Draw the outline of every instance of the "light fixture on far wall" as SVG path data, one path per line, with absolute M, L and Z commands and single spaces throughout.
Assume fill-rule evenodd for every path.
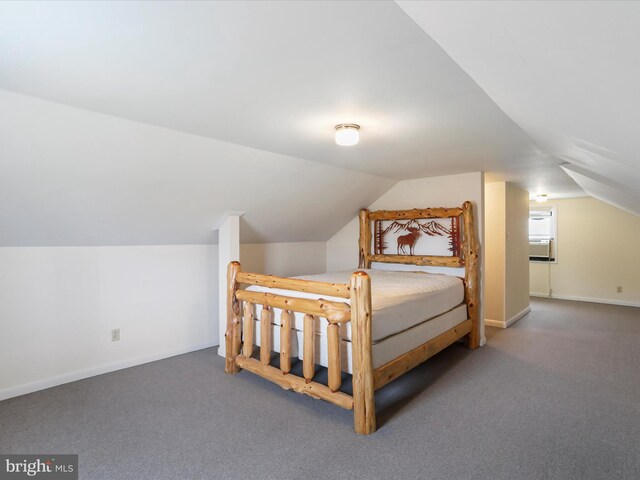
M 536 198 L 536 202 L 541 203 L 543 203 L 547 201 L 547 195 L 545 194 L 537 194 L 535 200 Z
M 352 146 L 357 144 L 359 140 L 359 132 L 360 126 L 356 124 L 339 124 L 335 126 L 335 140 L 338 145 L 343 146 Z

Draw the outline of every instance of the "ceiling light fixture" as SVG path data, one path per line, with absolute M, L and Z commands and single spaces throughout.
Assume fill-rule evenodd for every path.
M 352 146 L 357 144 L 359 140 L 359 132 L 360 126 L 356 124 L 339 124 L 335 126 L 335 140 L 338 145 L 343 146 Z
M 540 194 L 536 195 L 536 202 L 541 203 L 543 203 L 547 201 L 547 195 L 545 194 Z

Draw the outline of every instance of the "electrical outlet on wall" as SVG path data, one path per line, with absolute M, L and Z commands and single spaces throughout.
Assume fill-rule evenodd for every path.
M 623 289 L 622 291 L 623 287 L 621 286 L 617 286 L 617 293 L 622 293 Z
M 120 329 L 118 328 L 116 329 L 112 329 L 111 334 L 111 341 L 114 342 L 119 341 L 120 339 Z

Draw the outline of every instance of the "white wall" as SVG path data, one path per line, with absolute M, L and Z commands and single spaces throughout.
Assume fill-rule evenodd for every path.
M 506 274 L 505 283 L 506 287 L 505 304 L 505 318 L 507 322 L 513 321 L 530 310 L 529 284 L 528 222 L 529 218 L 529 192 L 510 183 L 506 183 L 506 233 L 505 267 Z
M 505 274 L 506 212 L 505 204 L 506 200 L 505 182 L 494 182 L 485 184 L 485 298 L 485 320 L 493 326 L 505 319 Z
M 367 207 L 372 210 L 387 209 L 404 209 L 434 207 L 446 207 L 461 206 L 465 201 L 469 200 L 473 202 L 478 237 L 481 245 L 481 294 L 484 295 L 484 174 L 480 171 L 471 173 L 407 180 L 399 182 L 372 204 Z M 327 271 L 354 270 L 358 268 L 358 246 L 359 226 L 357 216 L 343 228 L 327 241 Z M 459 275 L 464 274 L 464 269 L 458 269 L 428 267 L 424 270 Z M 415 269 L 421 268 L 409 265 L 374 264 L 375 268 Z M 483 308 L 481 304 L 480 319 L 484 318 Z M 481 330 L 484 344 L 484 323 Z
M 551 203 L 557 205 L 557 263 L 545 264 L 534 262 L 530 263 L 531 295 L 547 296 L 549 287 L 548 278 L 550 267 L 552 296 L 558 298 L 640 306 L 640 251 L 637 247 L 640 237 L 640 217 L 631 214 L 593 198 L 557 199 Z M 616 292 L 617 286 L 622 286 L 622 293 Z
M 529 312 L 529 281 L 528 236 L 529 196 L 528 192 L 508 182 L 493 182 L 485 185 L 485 241 L 486 245 L 485 264 L 485 319 L 488 325 L 505 328 Z
M 243 270 L 252 272 L 283 276 L 294 276 L 298 275 L 324 273 L 326 268 L 326 242 L 295 242 L 291 243 L 249 244 L 240 244 L 240 259 Z
M 0 247 L 0 399 L 18 395 L 98 374 L 217 344 L 217 245 L 189 246 L 56 247 Z M 121 341 L 112 343 L 110 337 L 112 328 L 121 328 Z
M 243 223 L 251 227 L 243 230 L 243 241 L 255 243 L 326 240 L 349 220 L 360 204 L 373 201 L 391 186 L 395 180 L 234 144 L 70 107 L 0 90 L 0 246 L 180 245 L 216 243 L 214 228 L 228 211 L 244 211 Z

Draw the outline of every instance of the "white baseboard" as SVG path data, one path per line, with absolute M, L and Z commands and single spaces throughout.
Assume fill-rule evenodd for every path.
M 530 292 L 530 296 L 535 297 L 546 298 L 550 298 L 547 292 Z
M 485 325 L 493 327 L 506 328 L 510 326 L 523 317 L 531 311 L 531 307 L 527 306 L 526 308 L 511 317 L 505 321 L 496 320 L 490 319 L 485 319 Z
M 531 292 L 529 296 L 537 297 L 576 301 L 607 304 L 625 306 L 640 307 L 640 302 L 634 301 L 630 301 L 598 298 L 577 296 L 556 294 L 554 293 L 550 298 L 547 293 Z
M 532 307 L 528 306 L 526 308 L 509 318 L 506 322 L 506 327 L 510 326 L 519 320 L 526 315 L 531 312 L 531 308 Z
M 25 384 L 7 388 L 0 390 L 0 401 L 45 389 L 91 377 L 167 358 L 206 348 L 212 347 L 214 343 L 202 343 L 204 344 L 191 345 L 163 352 L 148 355 L 114 363 L 92 367 Z
M 485 326 L 495 327 L 502 328 L 506 328 L 505 323 L 505 322 L 499 320 L 489 319 L 485 319 L 484 324 L 485 322 Z

